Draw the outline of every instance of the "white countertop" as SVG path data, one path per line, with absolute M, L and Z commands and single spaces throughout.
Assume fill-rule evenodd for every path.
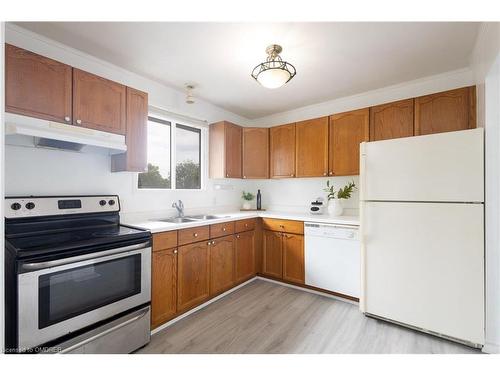
M 340 216 L 336 217 L 327 215 L 315 215 L 307 213 L 277 212 L 279 211 L 253 211 L 251 212 L 245 212 L 211 213 L 213 215 L 221 217 L 217 219 L 205 220 L 182 223 L 170 223 L 157 220 L 159 219 L 143 220 L 123 220 L 122 224 L 148 230 L 153 233 L 168 231 L 213 224 L 244 219 L 261 217 L 268 218 L 283 219 L 310 222 L 359 226 L 359 217 L 355 216 Z

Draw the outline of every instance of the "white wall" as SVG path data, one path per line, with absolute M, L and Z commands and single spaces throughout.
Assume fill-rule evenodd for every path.
M 491 24 L 482 24 L 472 60 L 475 75 L 481 95 L 478 95 L 478 118 L 484 123 L 485 131 L 485 173 L 486 177 L 485 190 L 485 253 L 486 275 L 486 333 L 485 338 L 486 344 L 483 350 L 492 353 L 500 353 L 500 237 L 499 233 L 500 223 L 500 108 L 500 27 L 499 23 Z
M 326 194 L 323 190 L 326 186 L 326 181 L 329 180 L 334 184 L 336 190 L 351 181 L 355 181 L 356 187 L 359 183 L 359 176 L 347 176 L 343 177 L 317 178 L 300 178 L 282 179 L 260 180 L 248 180 L 249 189 L 253 191 L 261 190 L 263 207 L 269 210 L 276 210 L 294 212 L 308 212 L 310 203 L 318 197 L 322 197 L 326 200 Z M 356 189 L 350 200 L 342 201 L 345 209 L 344 214 L 349 215 L 357 215 L 359 206 L 359 195 Z

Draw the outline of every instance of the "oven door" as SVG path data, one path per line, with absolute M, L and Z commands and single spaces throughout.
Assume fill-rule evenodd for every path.
M 18 347 L 22 350 L 40 345 L 143 304 L 150 302 L 151 252 L 150 242 L 100 252 L 45 262 L 21 264 L 18 279 L 19 290 L 18 295 Z

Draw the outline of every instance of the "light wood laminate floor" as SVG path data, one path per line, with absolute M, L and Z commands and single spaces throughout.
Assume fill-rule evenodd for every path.
M 137 353 L 331 353 L 480 353 L 480 351 L 452 342 L 364 316 L 355 305 L 261 280 L 256 280 L 172 325 L 152 336 L 151 343 Z

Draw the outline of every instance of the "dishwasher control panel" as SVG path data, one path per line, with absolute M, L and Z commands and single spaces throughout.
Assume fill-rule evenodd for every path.
M 304 228 L 305 235 L 332 238 L 338 239 L 353 240 L 359 240 L 359 227 L 355 226 L 348 226 L 327 224 L 305 223 Z

